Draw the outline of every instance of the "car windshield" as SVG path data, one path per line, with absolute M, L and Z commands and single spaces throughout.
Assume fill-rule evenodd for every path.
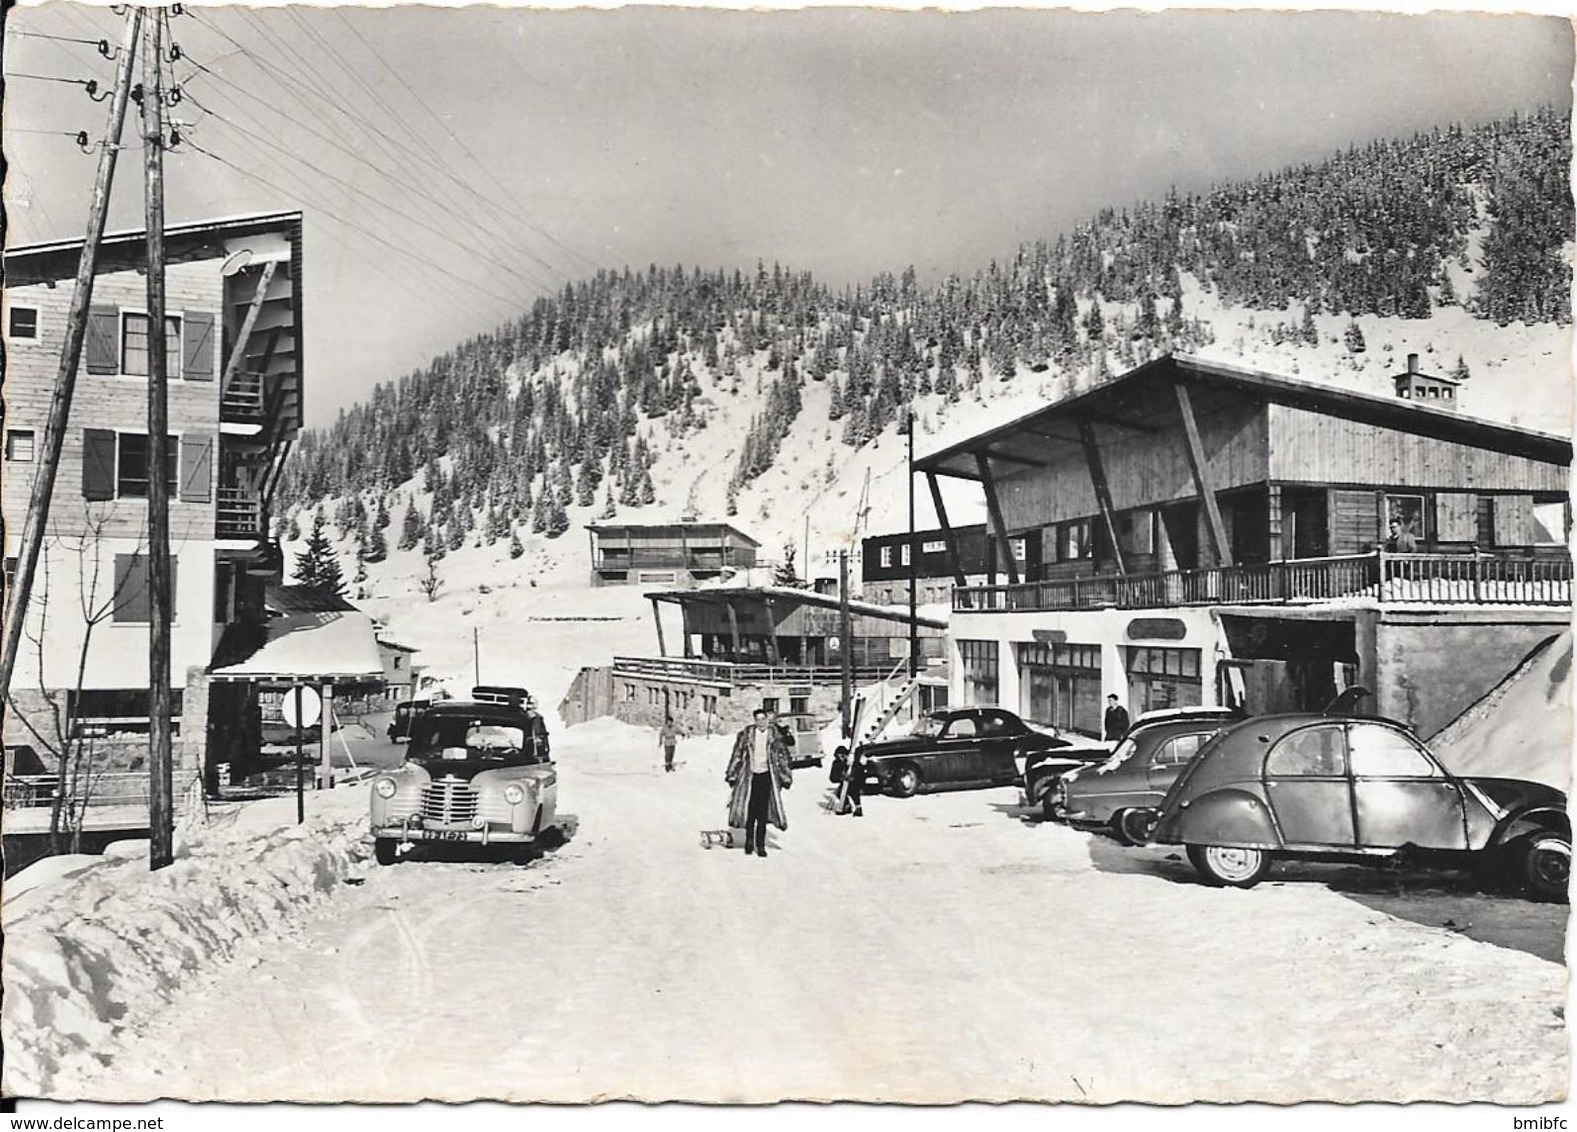
M 933 738 L 940 735 L 945 721 L 941 718 L 930 714 L 919 718 L 912 728 L 911 733 L 914 737 Z
M 1106 774 L 1116 770 L 1130 759 L 1137 749 L 1137 745 L 1131 736 L 1121 741 L 1110 757 L 1096 768 L 1096 774 Z
M 427 716 L 421 720 L 410 751 L 411 758 L 502 759 L 519 755 L 530 746 L 526 727 L 518 721 L 490 719 L 461 715 Z

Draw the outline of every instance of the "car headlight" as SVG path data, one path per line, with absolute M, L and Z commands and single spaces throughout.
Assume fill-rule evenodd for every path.
M 374 785 L 374 789 L 378 796 L 385 799 L 392 798 L 397 791 L 397 784 L 392 778 L 381 778 Z
M 516 805 L 522 802 L 525 797 L 525 790 L 519 783 L 510 783 L 503 789 L 503 797 L 510 805 Z

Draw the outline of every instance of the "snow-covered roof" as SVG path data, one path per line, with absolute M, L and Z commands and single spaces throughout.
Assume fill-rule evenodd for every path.
M 316 680 L 375 678 L 384 673 L 372 618 L 355 610 L 295 614 L 276 618 L 268 624 L 266 641 L 255 653 L 240 662 L 211 670 L 213 679 L 245 679 L 249 680 L 309 678 Z

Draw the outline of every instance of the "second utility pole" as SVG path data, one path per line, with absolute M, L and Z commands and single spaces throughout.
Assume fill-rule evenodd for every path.
M 162 83 L 160 70 L 162 61 L 161 13 L 153 10 L 146 15 L 149 26 L 143 40 L 142 116 L 145 170 L 148 391 L 148 516 L 149 550 L 147 572 L 150 618 L 149 672 L 150 870 L 158 870 L 173 862 L 173 792 L 171 658 L 172 587 L 169 554 L 169 485 L 167 475 L 169 448 L 166 393 L 167 349 L 165 318 Z

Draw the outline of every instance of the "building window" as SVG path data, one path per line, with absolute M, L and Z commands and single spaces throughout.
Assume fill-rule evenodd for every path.
M 395 671 L 399 671 L 402 667 L 403 662 L 403 658 L 400 654 L 393 657 L 393 664 L 392 666 Z
M 1129 698 L 1130 709 L 1137 713 L 1168 708 L 1198 706 L 1202 703 L 1202 683 L 1200 675 L 1200 650 L 1192 648 L 1170 648 L 1147 646 L 1130 646 L 1128 650 Z
M 117 554 L 115 558 L 114 579 L 114 605 L 113 621 L 123 623 L 148 623 L 150 619 L 150 596 L 148 590 L 148 558 L 140 554 Z M 170 560 L 170 606 L 172 613 L 176 606 L 177 560 L 172 556 Z
M 5 444 L 5 458 L 8 462 L 21 463 L 35 461 L 35 431 L 30 429 L 7 430 Z
M 999 693 L 999 678 L 998 643 L 994 641 L 960 639 L 957 643 L 963 676 L 964 704 L 996 704 Z
M 7 324 L 7 337 L 13 340 L 37 340 L 39 336 L 39 320 L 37 308 L 21 306 L 11 306 L 8 311 Z
M 1090 523 L 1087 519 L 1057 524 L 1056 550 L 1057 560 L 1062 562 L 1075 561 L 1093 557 L 1093 544 L 1090 534 Z
M 148 348 L 148 315 L 122 312 L 121 373 L 134 376 L 147 376 L 149 371 Z M 165 319 L 166 333 L 166 369 L 168 378 L 178 378 L 181 374 L 182 351 L 181 346 L 181 316 L 167 315 Z
M 1016 646 L 1020 675 L 1020 712 L 1025 718 L 1061 729 L 1100 735 L 1102 719 L 1101 674 L 1101 650 L 1099 645 L 1022 643 Z
M 761 710 L 765 711 L 771 714 L 776 714 L 779 710 L 779 699 L 776 697 L 764 697 L 761 702 Z
M 1026 558 L 1026 541 L 1024 537 L 1009 538 L 1009 546 L 1011 554 L 1014 560 L 1018 562 L 1023 562 Z
M 1386 529 L 1385 536 L 1385 549 L 1390 551 L 1411 552 L 1420 549 L 1427 537 L 1426 525 L 1425 499 L 1423 495 L 1399 495 L 1387 494 L 1385 498 Z
M 702 709 L 707 714 L 715 714 L 717 709 L 717 697 L 713 695 L 702 694 Z
M 149 488 L 148 469 L 148 438 L 145 434 L 121 433 L 118 438 L 117 465 L 117 496 L 122 497 L 147 498 Z M 179 443 L 172 437 L 166 442 L 166 480 L 172 498 L 177 490 L 177 466 Z
M 148 732 L 150 715 L 149 690 L 142 688 L 128 689 L 84 689 L 80 691 L 68 691 L 68 713 L 76 722 L 78 734 L 100 736 L 117 732 L 144 733 Z M 184 689 L 172 688 L 170 695 L 170 710 L 172 721 L 178 725 L 183 709 Z
M 900 559 L 901 565 L 906 567 L 910 565 L 912 561 L 912 546 L 908 543 L 904 543 L 901 548 L 901 554 Z
M 922 553 L 927 554 L 932 554 L 945 552 L 946 544 L 945 540 L 931 540 L 923 543 L 922 548 Z
M 809 696 L 790 696 L 790 714 L 798 716 L 809 714 Z
M 882 546 L 880 549 L 880 565 L 886 569 L 892 566 L 892 546 Z

